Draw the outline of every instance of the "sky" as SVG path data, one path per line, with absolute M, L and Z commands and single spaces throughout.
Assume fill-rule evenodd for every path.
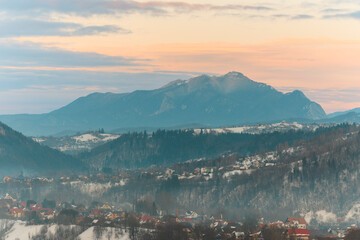
M 220 75 L 232 71 L 238 71 L 256 81 L 266 83 L 281 91 L 287 92 L 296 89 L 302 90 L 310 99 L 321 104 L 327 113 L 360 107 L 360 0 L 318 0 L 312 1 L 286 0 L 165 0 L 161 1 L 129 0 L 0 0 L 0 114 L 33 113 L 45 113 L 65 105 L 79 97 L 94 92 L 128 92 L 140 89 L 154 89 L 176 79 L 187 79 L 201 74 Z

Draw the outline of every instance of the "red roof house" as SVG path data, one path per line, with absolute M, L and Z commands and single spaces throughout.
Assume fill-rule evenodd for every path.
M 297 240 L 308 240 L 310 236 L 310 231 L 309 233 L 308 229 L 287 229 L 288 237 L 288 238 L 291 238 L 296 237 Z
M 293 228 L 302 229 L 306 229 L 307 227 L 307 223 L 305 219 L 304 218 L 290 217 L 286 219 L 285 224 L 287 228 Z

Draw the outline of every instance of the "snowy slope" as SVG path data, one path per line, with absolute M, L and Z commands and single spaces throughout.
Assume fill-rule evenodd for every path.
M 27 225 L 25 221 L 2 220 L 0 218 L 0 239 L 9 240 L 28 240 L 41 235 L 47 238 L 54 236 L 59 230 L 59 228 L 68 229 L 75 229 L 77 239 L 82 240 L 130 240 L 129 233 L 122 229 L 116 228 L 107 227 L 103 228 L 91 227 L 81 233 L 81 228 L 77 226 L 60 226 L 55 224 L 49 225 Z
M 105 143 L 116 139 L 120 137 L 120 135 L 116 134 L 103 133 L 93 132 L 88 132 L 90 133 L 81 134 L 74 136 L 66 136 L 57 138 L 53 137 L 33 137 L 33 140 L 39 143 L 50 147 L 66 153 L 75 154 L 83 151 L 87 151 L 95 147 Z
M 82 240 L 116 240 L 114 239 L 123 240 L 130 240 L 129 233 L 117 228 L 105 227 L 107 228 L 96 229 L 96 227 L 90 227 L 85 231 L 81 234 L 79 235 L 79 239 Z
M 50 225 L 27 225 L 26 222 L 22 221 L 10 221 L 11 222 L 9 223 L 13 224 L 11 228 L 4 234 L 4 240 L 27 240 L 39 235 L 43 233 L 43 235 L 48 237 L 55 234 L 56 233 L 59 226 L 59 225 L 54 224 Z M 77 228 L 79 227 L 73 226 L 64 226 L 64 228 Z M 5 221 L 9 222 L 6 220 L 0 220 L 0 223 Z

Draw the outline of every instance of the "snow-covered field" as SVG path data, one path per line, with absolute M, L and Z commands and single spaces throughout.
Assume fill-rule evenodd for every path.
M 114 134 L 100 134 L 86 133 L 88 134 L 84 134 L 77 136 L 71 138 L 78 142 L 106 142 L 112 140 L 114 140 L 120 137 L 120 135 Z
M 99 141 L 99 138 L 91 134 L 84 134 L 82 135 L 73 137 L 74 140 L 78 142 L 84 142 L 95 141 Z
M 111 240 L 115 239 L 120 240 L 130 240 L 129 233 L 117 228 L 114 228 L 108 227 L 100 229 L 96 229 L 96 227 L 90 227 L 85 231 L 81 234 L 79 235 L 79 239 L 82 240 Z
M 27 240 L 32 239 L 32 238 L 41 234 L 47 237 L 55 235 L 59 227 L 59 225 L 51 224 L 53 225 L 27 225 L 26 222 L 22 221 L 4 220 L 0 220 L 0 231 L 1 233 L 3 229 L 2 227 L 6 225 L 9 227 L 10 226 L 2 235 L 2 239 L 7 240 Z M 79 227 L 75 226 L 64 226 L 64 229 L 68 229 L 77 228 L 79 231 Z
M 35 237 L 42 236 L 44 237 L 40 239 L 46 239 L 55 236 L 59 232 L 59 228 L 66 230 L 70 230 L 72 229 L 76 236 L 80 240 L 130 240 L 129 233 L 123 229 L 106 227 L 104 228 L 91 227 L 85 230 L 86 231 L 81 231 L 81 228 L 77 226 L 60 226 L 55 224 L 47 225 L 27 225 L 24 221 L 4 220 L 0 220 L 0 239 L 9 240 L 30 240 Z

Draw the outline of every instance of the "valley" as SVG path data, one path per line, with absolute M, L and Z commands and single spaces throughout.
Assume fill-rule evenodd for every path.
M 359 191 L 360 127 L 357 121 L 358 109 L 326 115 L 321 106 L 310 100 L 300 91 L 282 93 L 267 85 L 253 81 L 238 72 L 231 72 L 225 75 L 213 77 L 204 75 L 184 81 L 178 80 L 158 89 L 121 94 L 96 93 L 78 99 L 69 105 L 47 114 L 35 115 L 16 115 L 0 116 L 8 125 L 0 122 L 0 218 L 4 219 L 0 226 L 0 239 L 16 239 L 14 235 L 28 235 L 28 239 L 59 239 L 65 234 L 71 239 L 168 239 L 169 234 L 180 234 L 175 239 L 205 239 L 206 234 L 212 234 L 220 239 L 260 239 L 267 234 L 275 234 L 277 240 L 305 235 L 307 239 L 322 239 L 328 232 L 341 239 L 352 231 L 356 234 L 360 218 Z M 293 216 L 306 224 L 305 229 L 289 224 L 288 219 Z

